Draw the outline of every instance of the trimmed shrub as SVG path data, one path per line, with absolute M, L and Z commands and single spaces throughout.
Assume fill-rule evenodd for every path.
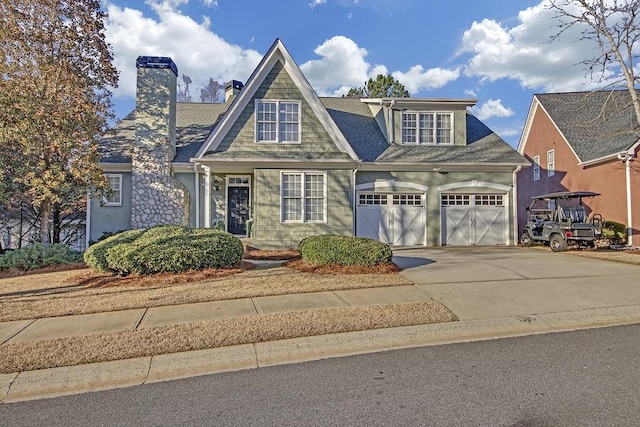
M 34 243 L 13 251 L 8 251 L 0 256 L 0 271 L 11 269 L 26 270 L 31 270 L 39 268 L 74 263 L 82 260 L 82 253 L 74 251 L 62 244 L 53 244 L 46 246 L 40 243 Z
M 312 236 L 304 239 L 299 243 L 299 248 L 302 259 L 306 262 L 319 265 L 370 266 L 392 263 L 392 251 L 389 245 L 372 239 L 359 237 L 335 235 L 321 235 L 319 236 Z
M 98 242 L 90 246 L 84 253 L 84 260 L 87 265 L 97 271 L 102 272 L 107 272 L 111 271 L 106 258 L 107 251 L 111 248 L 119 245 L 133 241 L 147 230 L 142 229 L 138 229 L 136 230 L 130 230 L 119 233 Z
M 103 245 L 95 258 L 100 258 L 99 271 L 110 271 L 121 275 L 136 274 L 146 275 L 162 272 L 180 272 L 233 266 L 241 260 L 243 253 L 243 246 L 241 241 L 230 233 L 213 229 L 192 229 L 180 226 L 158 226 L 143 230 L 136 230 L 138 234 L 129 234 L 118 241 L 119 235 L 114 236 L 116 242 L 108 239 L 93 246 Z
M 627 239 L 626 232 L 627 234 L 626 225 L 612 221 L 606 221 L 602 231 L 604 237 L 609 240 L 611 244 L 625 244 Z

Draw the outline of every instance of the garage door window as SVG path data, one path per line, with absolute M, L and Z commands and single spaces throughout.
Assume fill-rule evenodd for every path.
M 422 196 L 419 194 L 398 194 L 393 196 L 393 204 L 396 205 L 422 206 Z
M 452 194 L 443 194 L 442 197 L 442 206 L 465 206 L 470 204 L 470 195 Z
M 359 206 L 376 205 L 387 205 L 387 195 L 379 194 L 359 194 Z
M 487 195 L 475 195 L 475 205 L 486 206 L 504 206 L 503 199 L 503 195 L 489 194 Z

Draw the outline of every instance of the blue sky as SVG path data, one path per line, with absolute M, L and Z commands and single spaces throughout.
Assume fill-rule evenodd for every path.
M 245 81 L 276 38 L 280 38 L 320 96 L 341 96 L 351 87 L 362 86 L 367 79 L 381 73 L 390 73 L 403 83 L 413 97 L 436 98 L 478 98 L 473 112 L 512 146 L 517 147 L 533 93 L 589 90 L 598 87 L 578 62 L 593 55 L 593 46 L 577 37 L 577 29 L 566 33 L 557 42 L 549 43 L 550 37 L 557 33 L 557 22 L 542 0 L 178 0 L 101 0 L 109 15 L 106 40 L 112 45 L 116 65 L 120 72 L 120 83 L 114 94 L 116 117 L 121 118 L 134 108 L 135 86 L 135 59 L 140 55 L 171 56 L 176 63 L 180 73 L 192 77 L 192 88 L 203 87 L 210 77 L 223 83 L 232 79 Z

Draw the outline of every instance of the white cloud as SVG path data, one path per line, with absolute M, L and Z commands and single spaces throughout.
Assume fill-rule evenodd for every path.
M 308 61 L 300 66 L 302 71 L 318 94 L 323 95 L 337 94 L 345 86 L 349 88 L 362 86 L 369 76 L 368 71 L 370 66 L 365 60 L 367 50 L 359 47 L 353 40 L 343 36 L 334 36 L 313 50 L 321 59 Z
M 460 54 L 470 54 L 470 59 L 465 70 L 465 75 L 491 82 L 501 79 L 512 79 L 518 81 L 521 86 L 528 89 L 542 89 L 548 92 L 580 90 L 588 90 L 600 86 L 588 77 L 581 63 L 585 58 L 593 58 L 595 44 L 586 40 L 581 40 L 580 27 L 574 27 L 562 34 L 555 42 L 551 43 L 551 37 L 557 34 L 559 29 L 554 19 L 555 13 L 546 7 L 546 0 L 541 3 L 520 12 L 518 16 L 519 24 L 510 29 L 493 20 L 486 19 L 480 22 L 474 22 L 468 30 L 464 32 Z
M 309 5 L 312 10 L 315 6 L 320 5 L 326 3 L 326 0 L 313 0 Z
M 479 106 L 474 107 L 470 110 L 481 120 L 485 120 L 494 117 L 509 117 L 514 115 L 516 113 L 514 111 L 502 105 L 501 99 L 493 100 L 495 99 L 490 99 Z
M 210 6 L 217 7 L 218 5 L 218 1 L 216 0 L 203 0 L 203 4 L 208 7 L 212 7 Z
M 210 77 L 222 82 L 234 79 L 245 81 L 263 56 L 256 51 L 231 44 L 212 32 L 209 27 L 210 23 L 209 19 L 204 19 L 202 23 L 198 23 L 188 16 L 182 14 L 178 7 L 187 0 L 166 0 L 162 2 L 150 0 L 148 4 L 156 12 L 157 18 L 145 16 L 138 10 L 106 3 L 109 16 L 106 26 L 106 41 L 112 45 L 114 53 L 114 62 L 120 73 L 119 87 L 114 91 L 115 98 L 123 98 L 135 96 L 135 87 L 136 73 L 135 62 L 137 57 L 142 55 L 157 56 L 169 56 L 176 62 L 180 75 L 185 74 L 191 77 L 194 87 L 203 87 Z
M 400 81 L 412 95 L 424 89 L 434 89 L 442 87 L 448 83 L 455 80 L 459 77 L 461 72 L 460 68 L 450 70 L 439 68 L 434 68 L 426 70 L 420 65 L 415 65 L 410 68 L 408 72 L 404 73 L 399 71 L 392 72 L 393 77 Z

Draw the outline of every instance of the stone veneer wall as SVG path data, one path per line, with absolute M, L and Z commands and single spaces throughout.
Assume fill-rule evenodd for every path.
M 175 142 L 176 86 L 177 68 L 170 58 L 146 57 L 139 57 L 137 63 L 136 116 L 136 133 L 135 144 L 132 160 L 132 196 L 131 227 L 135 229 L 167 224 L 178 224 L 187 225 L 189 218 L 189 207 L 188 192 L 183 185 L 171 175 L 171 161 L 175 155 Z

